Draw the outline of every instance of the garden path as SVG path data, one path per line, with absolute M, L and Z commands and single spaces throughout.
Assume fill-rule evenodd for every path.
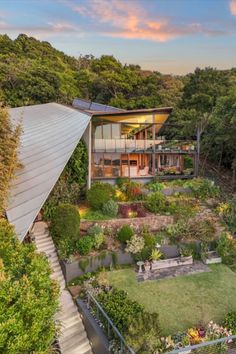
M 53 272 L 51 277 L 59 282 L 61 291 L 60 296 L 60 309 L 55 319 L 61 324 L 61 330 L 58 338 L 61 354 L 91 354 L 93 353 L 83 324 L 81 316 L 78 311 L 77 307 L 71 297 L 70 293 L 65 288 L 65 281 L 53 241 L 49 233 L 46 222 L 37 222 L 34 226 L 32 234 L 35 240 L 38 251 L 45 253 L 51 265 Z

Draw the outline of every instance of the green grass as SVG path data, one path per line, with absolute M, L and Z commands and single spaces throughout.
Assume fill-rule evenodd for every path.
M 155 281 L 146 281 L 142 283 L 137 283 L 133 269 L 125 269 L 113 271 L 108 273 L 108 279 L 113 286 L 126 291 L 131 299 L 135 300 L 141 304 L 150 312 L 156 312 L 159 314 L 160 324 L 164 335 L 173 334 L 179 331 L 183 331 L 192 326 L 197 325 L 201 320 L 201 323 L 206 323 L 213 320 L 219 323 L 223 320 L 225 315 L 232 310 L 236 310 L 236 274 L 226 266 L 221 264 L 211 266 L 212 272 L 179 277 L 175 278 Z

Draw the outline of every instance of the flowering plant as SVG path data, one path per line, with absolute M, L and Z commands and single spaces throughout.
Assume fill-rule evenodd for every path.
M 145 243 L 143 238 L 137 235 L 133 235 L 135 236 L 132 236 L 131 240 L 127 241 L 127 246 L 125 250 L 126 252 L 130 253 L 135 254 L 141 251 L 144 247 Z

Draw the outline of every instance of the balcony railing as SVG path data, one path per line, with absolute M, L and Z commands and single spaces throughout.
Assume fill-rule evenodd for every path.
M 95 139 L 93 146 L 93 152 L 121 152 L 128 153 L 137 152 L 135 153 L 142 152 L 151 152 L 156 151 L 169 152 L 167 151 L 174 152 L 195 152 L 195 142 L 191 141 L 167 140 L 163 140 L 159 139 L 155 140 L 151 139 L 147 139 L 143 140 L 139 139 Z

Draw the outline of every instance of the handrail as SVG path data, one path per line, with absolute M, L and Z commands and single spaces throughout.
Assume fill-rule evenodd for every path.
M 223 342 L 229 343 L 234 340 L 236 340 L 236 335 L 234 335 L 230 336 L 224 337 L 210 341 L 208 341 L 201 343 L 189 346 L 188 346 L 170 351 L 171 352 L 165 352 L 165 354 L 177 354 L 186 353 L 187 350 L 190 351 L 192 350 L 214 345 L 216 344 L 225 343 Z
M 88 308 L 90 307 L 89 303 L 91 299 L 95 304 L 96 306 L 100 311 L 114 331 L 119 338 L 120 339 L 121 347 L 121 354 L 126 352 L 122 351 L 126 348 L 129 352 L 131 354 L 135 354 L 135 353 L 132 348 L 129 347 L 124 338 L 120 332 L 103 309 L 101 305 L 99 303 L 89 291 L 87 291 L 88 301 Z M 109 329 L 108 330 L 109 332 Z

